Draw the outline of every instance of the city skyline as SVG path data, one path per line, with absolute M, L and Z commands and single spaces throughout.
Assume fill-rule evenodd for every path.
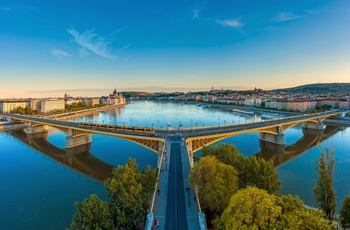
M 350 3 L 346 1 L 295 1 L 281 2 L 276 0 L 269 3 L 252 1 L 223 1 L 219 3 L 212 1 L 174 1 L 165 3 L 161 1 L 142 2 L 136 1 L 121 2 L 117 1 L 98 4 L 91 1 L 77 2 L 60 1 L 54 4 L 38 0 L 28 3 L 22 0 L 16 2 L 5 0 L 0 5 L 0 98 L 13 97 L 40 97 L 59 96 L 67 93 L 76 96 L 94 96 L 103 95 L 115 88 L 119 91 L 186 91 L 207 90 L 213 87 L 217 89 L 249 89 L 260 88 L 267 89 L 284 88 L 313 83 L 349 82 L 350 66 L 350 33 L 347 23 L 350 19 Z

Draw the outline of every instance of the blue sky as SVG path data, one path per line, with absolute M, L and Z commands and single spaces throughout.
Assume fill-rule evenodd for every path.
M 327 1 L 323 0 L 265 1 L 250 0 L 228 1 L 156 1 L 152 0 L 148 1 L 105 1 L 73 1 L 61 0 L 54 3 L 47 1 L 1 0 L 0 5 L 0 98 L 9 97 L 24 97 L 61 96 L 66 92 L 75 96 L 89 96 L 106 95 L 115 87 L 120 91 L 132 90 L 145 91 L 188 91 L 214 88 L 237 89 L 252 89 L 256 87 L 266 89 L 281 88 L 319 82 L 350 82 L 350 1 L 346 0 Z

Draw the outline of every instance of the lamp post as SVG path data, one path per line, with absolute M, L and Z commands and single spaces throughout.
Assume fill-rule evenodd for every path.
M 220 117 L 218 117 L 218 127 L 220 127 Z

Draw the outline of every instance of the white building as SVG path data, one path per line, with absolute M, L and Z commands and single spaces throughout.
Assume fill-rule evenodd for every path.
M 41 103 L 41 112 L 47 113 L 48 112 L 56 110 L 63 110 L 65 107 L 65 101 L 62 99 L 48 99 L 46 100 L 42 100 Z
M 0 101 L 0 112 L 3 113 L 10 113 L 11 111 L 12 110 L 18 107 L 19 107 L 25 108 L 28 104 L 28 102 L 26 101 L 21 101 L 3 100 L 5 101 Z
M 245 98 L 244 104 L 247 106 L 260 106 L 261 104 L 261 100 L 260 98 L 256 98 L 252 97 L 253 98 Z

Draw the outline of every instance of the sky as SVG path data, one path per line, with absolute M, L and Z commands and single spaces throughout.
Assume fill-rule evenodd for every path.
M 292 87 L 305 84 L 335 82 L 350 82 L 350 0 L 270 0 L 266 1 L 250 0 L 223 0 L 217 1 L 167 0 L 129 1 L 111 0 L 62 0 L 58 1 L 20 0 L 0 0 L 0 98 L 25 97 L 41 97 L 62 96 L 66 93 L 75 96 L 95 96 L 108 95 L 115 88 L 119 91 L 142 91 L 155 92 L 190 91 L 216 89 L 271 89 Z

